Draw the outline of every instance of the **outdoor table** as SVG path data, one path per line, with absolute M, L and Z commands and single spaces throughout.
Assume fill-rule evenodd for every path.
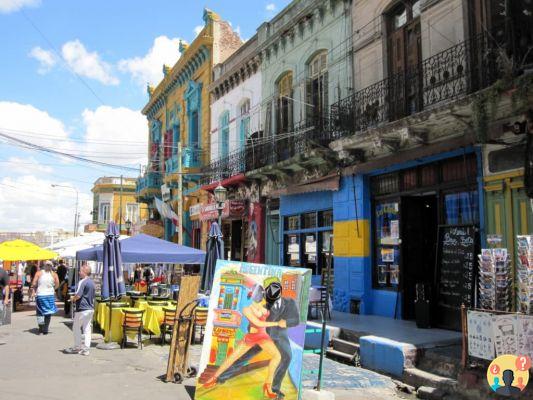
M 160 327 L 164 320 L 164 313 L 163 309 L 168 308 L 176 310 L 176 307 L 169 307 L 166 305 L 161 306 L 157 306 L 147 305 L 144 317 L 143 324 L 143 328 L 147 331 L 157 336 L 161 334 Z
M 104 338 L 105 342 L 121 342 L 123 337 L 123 330 L 122 326 L 124 319 L 124 315 L 123 310 L 130 311 L 141 311 L 137 308 L 128 307 L 118 308 L 112 308 L 111 325 L 109 327 L 109 307 L 106 305 L 104 313 L 108 316 L 105 319 L 105 325 L 102 325 L 102 329 L 104 330 L 105 334 Z M 135 333 L 131 333 L 131 337 L 135 337 Z
M 134 307 L 142 310 L 146 310 L 149 307 L 148 302 L 153 300 L 140 299 L 135 302 Z M 164 306 L 170 305 L 170 301 L 168 301 L 161 305 Z

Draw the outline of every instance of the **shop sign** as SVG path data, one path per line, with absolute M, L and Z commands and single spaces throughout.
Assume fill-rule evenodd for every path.
M 201 204 L 197 204 L 190 206 L 189 211 L 190 216 L 196 216 L 200 215 L 202 206 Z
M 224 205 L 221 216 L 222 216 L 222 219 L 233 218 L 241 218 L 245 215 L 246 209 L 246 205 L 244 201 L 240 200 L 227 200 Z M 218 211 L 216 203 L 212 202 L 202 206 L 200 212 L 200 219 L 204 221 L 218 219 Z

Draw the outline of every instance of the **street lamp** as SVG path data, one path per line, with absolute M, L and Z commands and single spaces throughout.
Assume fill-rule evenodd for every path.
M 125 224 L 127 232 L 128 237 L 130 235 L 130 231 L 132 223 L 129 219 L 127 220 L 126 220 Z
M 55 184 L 51 184 L 52 187 L 55 188 L 59 187 L 74 190 L 76 193 L 75 217 L 74 220 L 74 237 L 76 237 L 78 233 L 78 217 L 79 219 L 78 212 L 78 207 L 79 193 L 77 189 L 73 186 Z
M 225 203 L 227 199 L 227 189 L 221 185 L 219 184 L 214 190 L 214 194 L 216 203 L 216 207 L 218 211 L 218 222 L 220 229 L 221 227 L 221 218 Z

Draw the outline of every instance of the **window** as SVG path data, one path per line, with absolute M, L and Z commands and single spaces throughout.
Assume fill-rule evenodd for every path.
M 313 271 L 313 275 L 322 275 L 322 269 L 327 267 L 328 257 L 330 244 L 329 240 L 333 233 L 333 213 L 331 209 L 330 210 L 316 211 L 290 216 L 284 217 L 284 265 L 291 266 L 308 268 Z
M 223 158 L 227 156 L 229 152 L 229 110 L 222 113 L 219 119 L 219 158 Z
M 126 221 L 129 221 L 128 220 L 133 224 L 137 223 L 139 219 L 139 205 L 135 203 L 129 203 L 128 205 L 127 203 L 126 214 Z
M 110 218 L 110 203 L 106 202 L 104 203 L 100 203 L 99 210 L 99 223 L 102 224 L 108 223 Z
M 327 61 L 327 51 L 324 50 L 312 58 L 308 65 L 308 75 L 309 77 L 306 90 L 306 110 L 307 108 L 306 116 L 309 121 L 315 124 L 315 125 L 321 121 L 328 109 L 328 84 Z
M 246 142 L 250 135 L 250 100 L 246 99 L 241 105 L 239 109 L 239 144 L 241 148 L 245 146 Z
M 476 224 L 479 222 L 478 193 L 477 191 L 465 191 L 460 193 L 447 194 L 444 196 L 445 214 L 445 223 L 450 225 L 465 224 Z
M 293 122 L 293 100 L 292 98 L 293 94 L 292 89 L 293 81 L 292 72 L 286 72 L 279 80 L 277 89 L 278 93 L 277 108 L 277 133 L 285 133 L 292 130 Z
M 179 143 L 181 139 L 180 134 L 180 128 L 179 124 L 175 124 L 172 128 L 173 134 L 173 144 L 172 153 L 173 155 L 177 155 L 178 151 L 178 145 L 177 147 L 178 141 Z
M 400 235 L 399 228 L 399 202 L 394 201 L 392 202 L 384 202 L 376 204 L 374 218 L 375 222 L 376 242 L 376 260 L 377 262 L 376 279 L 378 287 L 396 287 L 399 282 Z
M 199 118 L 198 113 L 199 112 L 195 111 L 191 114 L 191 119 L 190 123 L 191 129 L 189 136 L 189 142 L 190 146 L 194 148 L 198 148 L 199 146 Z

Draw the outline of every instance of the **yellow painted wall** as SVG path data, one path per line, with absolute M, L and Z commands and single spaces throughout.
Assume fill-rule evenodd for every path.
M 355 220 L 334 222 L 333 230 L 334 238 L 334 255 L 340 257 L 366 257 L 370 256 L 370 222 L 366 220 Z

